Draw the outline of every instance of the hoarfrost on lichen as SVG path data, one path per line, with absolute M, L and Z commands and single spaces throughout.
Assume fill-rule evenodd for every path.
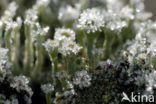
M 4 24 L 6 25 L 6 26 L 5 30 L 8 31 L 12 29 L 20 28 L 22 24 L 22 20 L 21 17 L 17 17 L 16 20 L 17 21 L 14 21 L 10 19 L 7 21 L 6 20 Z
M 33 9 L 28 9 L 30 10 L 27 10 L 25 15 L 25 19 L 24 23 L 27 24 L 34 25 L 38 18 L 37 14 L 38 16 L 38 11 L 37 11 Z
M 53 85 L 48 83 L 49 84 L 45 84 L 41 85 L 41 87 L 42 91 L 46 94 L 52 93 L 54 90 L 54 86 Z
M 102 15 L 106 15 L 102 13 L 100 9 L 96 8 L 91 8 L 93 9 L 88 9 L 84 11 L 82 11 L 84 12 L 80 14 L 80 17 L 78 21 L 79 22 L 77 26 L 79 28 L 83 29 L 87 31 L 87 33 L 99 31 L 103 31 L 102 30 L 101 28 L 105 26 L 104 16 Z
M 55 33 L 54 36 L 54 40 L 49 40 L 49 39 L 44 43 L 43 44 L 44 48 L 45 46 L 46 51 L 50 52 L 54 52 L 52 51 L 56 50 L 60 53 L 65 56 L 72 54 L 72 53 L 76 55 L 77 54 L 79 53 L 82 48 L 82 47 L 78 45 L 75 41 L 75 32 L 73 30 L 65 28 L 57 28 Z
M 5 10 L 4 14 L 1 18 L 2 21 L 4 22 L 8 21 L 8 20 L 13 18 L 15 16 L 17 8 L 18 8 L 17 4 L 15 2 L 11 2 L 8 6 L 7 10 Z
M 68 97 L 76 94 L 76 92 L 75 92 L 73 84 L 71 82 L 67 81 L 66 84 L 67 82 L 67 90 L 62 94 L 66 97 Z
M 72 53 L 76 55 L 79 53 L 77 52 L 81 52 L 79 51 L 83 48 L 76 43 L 76 42 L 68 40 L 69 39 L 66 39 L 62 41 L 60 47 L 58 49 L 59 52 L 65 56 L 70 55 L 71 55 Z
M 56 40 L 60 41 L 66 39 L 70 39 L 68 40 L 74 41 L 75 39 L 75 32 L 73 30 L 66 28 L 58 28 L 55 30 L 54 39 L 55 40 Z
M 149 65 L 152 69 L 153 68 L 152 59 L 152 58 L 156 56 L 156 47 L 155 49 L 156 43 L 156 37 L 155 35 L 156 27 L 155 23 L 152 23 L 151 21 L 147 21 L 142 23 L 136 27 L 138 30 L 138 32 L 134 40 L 130 41 L 126 41 L 128 42 L 126 43 L 128 47 L 127 46 L 127 51 L 123 51 L 124 55 L 127 55 L 128 59 L 130 63 L 134 62 L 138 62 L 138 64 L 140 63 L 141 65 L 145 64 L 145 66 Z
M 19 92 L 22 90 L 26 91 L 29 95 L 30 96 L 32 96 L 33 93 L 31 89 L 28 85 L 29 84 L 29 80 L 24 76 L 20 75 L 22 76 L 18 76 L 14 77 L 13 82 L 9 85 L 13 88 L 14 88 Z
M 48 31 L 49 31 L 49 27 L 48 26 L 44 27 L 41 27 L 39 23 L 37 22 L 33 25 L 35 28 L 36 29 L 32 29 L 31 32 L 32 41 L 35 42 L 39 36 L 43 36 L 47 35 Z
M 2 48 L 0 48 L 0 81 L 1 83 L 4 79 L 6 75 L 6 69 L 5 68 L 8 61 L 7 52 L 8 54 L 8 49 Z
M 73 80 L 73 84 L 77 85 L 81 88 L 88 87 L 91 85 L 91 78 L 87 71 L 85 70 L 80 71 L 76 72 L 76 74 Z
M 146 85 L 146 90 L 149 94 L 153 94 L 153 91 L 156 87 L 156 71 L 152 71 L 152 72 L 148 74 L 145 76 L 147 84 Z
M 52 52 L 59 47 L 59 41 L 55 40 L 52 40 L 48 39 L 47 41 L 43 43 L 44 48 L 45 46 L 46 51 L 51 52 Z

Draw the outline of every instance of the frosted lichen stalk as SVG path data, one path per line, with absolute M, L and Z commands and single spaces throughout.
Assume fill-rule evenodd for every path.
M 63 0 L 65 1 L 57 0 L 37 0 L 33 2 L 26 2 L 26 0 L 13 0 L 11 3 L 10 0 L 0 0 L 0 48 L 0 61 L 0 104 L 30 104 L 40 102 L 46 104 L 113 104 L 128 103 L 125 101 L 121 102 L 123 92 L 129 95 L 132 92 L 142 94 L 151 94 L 156 95 L 155 91 L 156 87 L 156 22 L 150 20 L 152 14 L 145 10 L 144 0 L 130 0 L 126 3 L 125 0 Z

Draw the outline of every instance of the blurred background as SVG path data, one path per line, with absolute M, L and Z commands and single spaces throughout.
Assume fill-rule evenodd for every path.
M 0 16 L 2 12 L 1 12 L 3 9 L 3 7 L 4 9 L 6 5 L 7 7 L 8 2 L 15 1 L 21 2 L 22 6 L 23 4 L 27 7 L 31 7 L 31 5 L 37 0 L 0 0 L 0 2 Z M 153 14 L 153 18 L 151 19 L 155 20 L 156 18 L 156 0 L 144 0 L 145 2 L 147 12 L 148 11 L 152 12 Z M 69 0 L 65 0 L 63 1 L 67 1 Z
M 151 19 L 156 20 L 156 0 L 145 0 L 146 10 L 152 12 L 153 14 L 153 18 Z

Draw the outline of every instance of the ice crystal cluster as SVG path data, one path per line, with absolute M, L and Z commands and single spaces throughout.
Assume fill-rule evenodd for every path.
M 48 40 L 43 44 L 47 51 L 50 52 L 51 52 L 56 49 L 58 52 L 65 56 L 72 54 L 72 53 L 76 55 L 80 51 L 82 47 L 78 45 L 75 41 L 75 32 L 73 30 L 66 28 L 58 28 L 55 30 L 54 39 L 55 40 Z
M 91 84 L 90 80 L 91 82 L 91 78 L 88 74 L 86 70 L 81 70 L 83 71 L 76 72 L 76 75 L 74 79 L 73 78 L 73 82 L 76 86 L 77 85 L 81 88 L 90 86 Z
M 0 0 L 0 104 L 38 104 L 38 102 L 41 104 L 113 104 L 130 103 L 126 101 L 121 102 L 124 91 L 128 96 L 132 93 L 137 94 L 152 95 L 156 96 L 156 22 L 151 19 L 152 13 L 146 11 L 144 1 L 146 0 L 31 0 L 31 3 L 26 0 Z
M 52 93 L 54 90 L 54 86 L 50 84 L 45 84 L 41 86 L 41 88 L 45 94 Z
M 29 81 L 25 76 L 20 76 L 14 77 L 9 69 L 10 67 L 7 65 L 9 64 L 8 59 L 8 49 L 2 48 L 0 48 L 0 103 L 3 104 L 17 104 L 21 103 L 26 104 L 30 104 L 31 102 L 31 97 L 33 93 L 31 89 L 28 85 Z
M 8 49 L 2 48 L 0 48 L 0 81 L 1 83 L 4 79 L 6 75 L 6 68 L 5 70 L 6 67 L 7 62 L 8 64 L 7 60 L 8 62 L 7 52 L 8 54 Z
M 100 10 L 97 8 L 91 8 L 93 9 L 89 9 L 85 10 L 81 15 L 80 13 L 80 19 L 78 20 L 79 22 L 78 28 L 81 28 L 87 30 L 88 33 L 93 32 L 95 32 L 99 30 L 100 32 L 101 30 L 101 28 L 104 27 L 104 21 L 105 23 L 104 18 L 104 14 L 102 14 Z

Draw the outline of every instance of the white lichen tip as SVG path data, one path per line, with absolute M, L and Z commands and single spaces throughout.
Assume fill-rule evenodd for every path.
M 44 43 L 43 44 L 43 45 L 45 48 L 47 52 L 52 52 L 59 47 L 59 41 L 55 40 L 51 40 L 49 39 Z
M 18 8 L 18 6 L 15 2 L 11 2 L 8 6 L 7 10 L 5 10 L 4 14 L 1 19 L 3 22 L 7 21 L 9 19 L 13 18 L 15 16 L 17 8 Z
M 46 94 L 52 93 L 54 90 L 54 86 L 52 84 L 48 83 L 49 84 L 45 84 L 41 85 L 41 87 L 42 91 Z
M 80 71 L 76 72 L 76 74 L 73 80 L 73 82 L 74 84 L 79 86 L 80 88 L 89 87 L 91 84 L 91 78 L 87 71 L 85 70 Z
M 27 24 L 33 24 L 31 25 L 35 24 L 36 20 L 37 22 L 38 16 L 38 11 L 37 11 L 33 9 L 28 9 L 30 10 L 27 10 L 25 15 L 25 19 L 24 23 Z
M 101 28 L 105 26 L 104 18 L 104 14 L 102 13 L 100 9 L 96 8 L 91 8 L 93 9 L 88 9 L 84 11 L 82 11 L 84 12 L 80 14 L 80 18 L 79 18 L 77 27 L 83 29 L 87 31 L 87 33 L 96 32 L 97 31 L 101 31 L 102 29 Z
M 21 75 L 22 76 L 18 76 L 14 77 L 13 82 L 9 85 L 13 88 L 14 88 L 19 92 L 22 90 L 26 91 L 29 95 L 30 96 L 32 96 L 33 93 L 31 88 L 28 86 L 29 82 L 29 81 L 25 76 Z
M 77 44 L 76 43 L 76 42 L 68 40 L 63 40 L 61 43 L 59 48 L 58 49 L 58 50 L 61 54 L 65 56 L 73 54 L 77 55 L 80 51 L 82 48 L 82 47 Z
M 55 30 L 54 39 L 55 40 L 56 40 L 60 41 L 66 39 L 70 39 L 68 40 L 74 41 L 75 39 L 75 32 L 73 30 L 66 28 L 58 28 Z

